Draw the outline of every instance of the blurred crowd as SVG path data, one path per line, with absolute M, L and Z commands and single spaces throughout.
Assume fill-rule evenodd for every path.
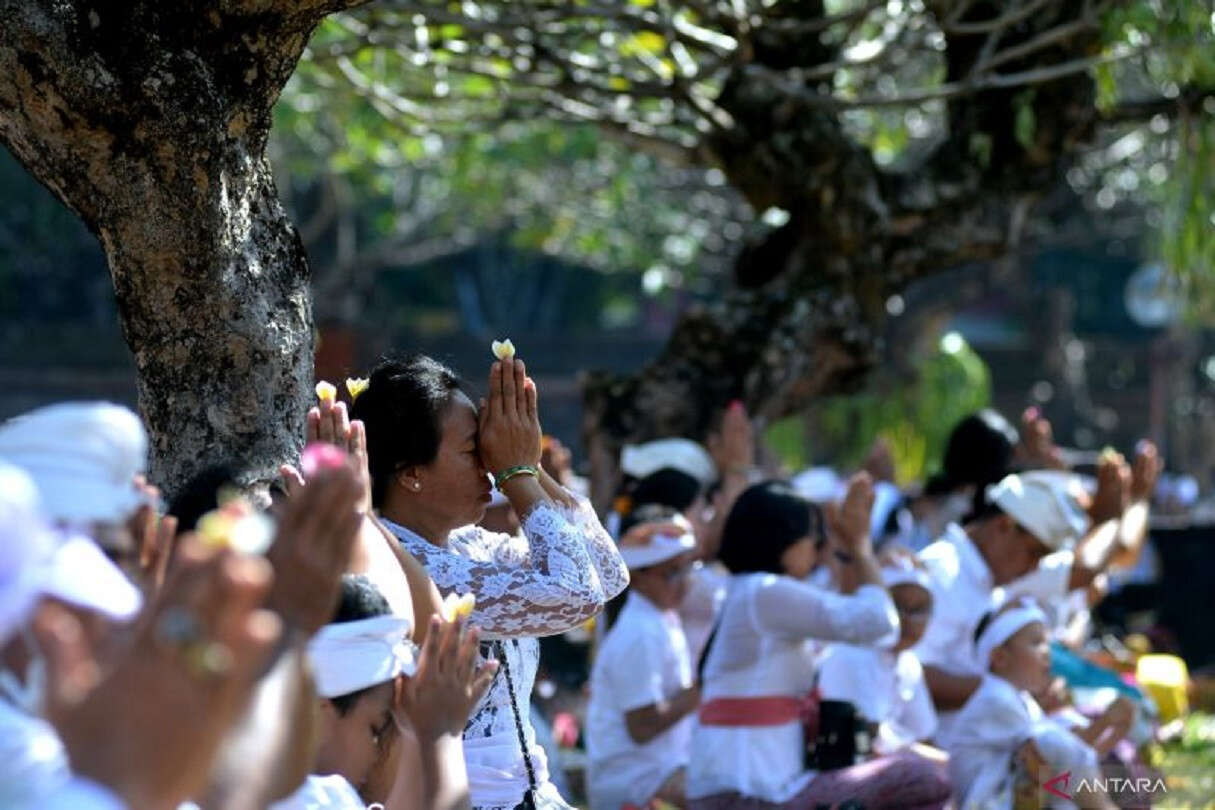
M 1125 646 L 1094 631 L 1094 612 L 1110 593 L 1152 572 L 1148 522 L 1163 463 L 1146 440 L 1127 459 L 1113 448 L 1089 459 L 1055 446 L 1049 422 L 1030 409 L 1015 426 L 995 411 L 977 412 L 954 427 L 937 476 L 911 485 L 895 483 L 889 451 L 879 443 L 859 471 L 817 467 L 791 473 L 757 463 L 761 448 L 742 402 L 723 407 L 707 436 L 665 438 L 621 450 L 618 497 L 598 515 L 565 447 L 541 431 L 537 386 L 511 348 L 497 345 L 483 396 L 476 399 L 454 371 L 425 355 L 384 361 L 339 397 L 334 385 L 319 383 L 302 451 L 274 482 L 252 482 L 239 468 L 204 468 L 165 498 L 146 479 L 148 436 L 135 413 L 107 403 L 61 403 L 23 414 L 0 428 L 0 808 L 564 808 L 585 802 L 593 809 L 1150 807 L 1158 777 L 1141 754 L 1171 716 L 1167 655 L 1136 678 L 1127 672 Z

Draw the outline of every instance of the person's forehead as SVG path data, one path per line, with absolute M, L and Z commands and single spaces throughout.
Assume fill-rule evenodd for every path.
M 361 711 L 373 717 L 378 717 L 391 708 L 393 693 L 393 682 L 386 682 L 372 688 L 359 699 L 358 706 Z

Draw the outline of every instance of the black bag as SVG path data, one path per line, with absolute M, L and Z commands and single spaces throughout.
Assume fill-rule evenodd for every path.
M 813 770 L 833 770 L 852 766 L 869 753 L 870 746 L 868 722 L 856 712 L 855 707 L 850 702 L 834 700 L 819 700 L 818 705 L 817 727 L 811 740 L 807 734 L 806 747 L 806 766 Z

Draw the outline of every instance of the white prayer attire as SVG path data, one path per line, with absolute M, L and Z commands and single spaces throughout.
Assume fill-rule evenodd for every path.
M 889 754 L 932 737 L 937 727 L 936 712 L 926 685 L 921 664 L 912 649 L 896 653 L 886 650 L 842 644 L 829 646 L 819 664 L 819 688 L 823 699 L 849 701 L 867 721 L 878 724 L 878 734 L 874 741 L 876 753 Z
M 693 720 L 691 713 L 646 743 L 636 743 L 628 733 L 625 716 L 629 711 L 666 702 L 693 684 L 693 665 L 678 614 L 669 610 L 660 610 L 640 593 L 632 591 L 596 658 L 590 681 L 590 699 L 587 712 L 587 734 L 589 761 L 589 800 L 592 810 L 618 810 L 625 803 L 643 807 L 674 772 L 687 765 Z
M 0 699 L 0 807 L 35 806 L 71 781 L 71 773 L 66 752 L 57 733 L 51 725 L 43 719 L 29 714 L 4 699 Z
M 954 675 L 979 676 L 985 673 L 987 667 L 979 662 L 975 653 L 974 632 L 983 615 L 993 607 L 993 579 L 990 569 L 973 542 L 958 524 L 950 524 L 942 537 L 919 553 L 918 558 L 929 573 L 933 598 L 933 612 L 924 636 L 914 649 L 923 666 L 933 666 Z M 941 734 L 949 729 L 957 715 L 958 711 L 938 711 L 938 720 Z
M 585 499 L 574 496 L 578 504 L 574 510 L 543 501 L 521 518 L 523 537 L 490 532 L 474 525 L 455 530 L 442 547 L 433 544 L 406 528 L 384 520 L 407 551 L 421 563 L 443 595 L 474 593 L 477 601 L 469 621 L 479 626 L 485 639 L 502 641 L 529 752 L 538 783 L 535 800 L 539 810 L 564 809 L 569 807 L 549 781 L 546 755 L 537 743 L 529 718 L 529 703 L 539 663 L 539 637 L 563 633 L 580 626 L 627 586 L 629 575 L 616 546 Z M 504 672 L 500 669 L 488 693 L 477 705 L 463 735 L 472 806 L 481 810 L 511 810 L 522 801 L 529 783 Z
M 688 592 L 678 610 L 693 667 L 697 665 L 714 627 L 728 590 L 730 575 L 718 562 L 696 566 L 689 578 Z
M 898 618 L 887 590 L 877 585 L 864 585 L 851 595 L 830 592 L 783 575 L 764 573 L 733 575 L 716 636 L 709 650 L 702 685 L 704 703 L 717 698 L 804 697 L 814 684 L 814 647 L 806 642 L 812 639 L 860 644 L 890 644 L 898 637 Z M 782 804 L 806 787 L 815 774 L 804 767 L 802 726 L 796 720 L 782 725 L 762 727 L 695 726 L 687 778 L 689 798 L 702 798 L 726 791 Z
M 327 776 L 309 775 L 297 791 L 285 799 L 270 805 L 268 810 L 365 810 L 365 804 L 351 783 L 341 775 L 335 774 Z
M 1014 757 L 1019 747 L 1027 741 L 1033 742 L 1053 774 L 1071 771 L 1071 784 L 1101 775 L 1095 750 L 1054 720 L 1045 716 L 1036 702 L 1028 693 L 1018 691 L 1011 683 L 995 675 L 986 674 L 979 688 L 959 712 L 949 732 L 938 735 L 938 742 L 950 753 L 950 772 L 957 796 L 961 797 L 960 810 L 1007 810 L 1012 807 Z M 1072 803 L 1059 799 L 1056 807 L 1073 807 Z
M 137 810 L 137 808 L 128 808 L 127 804 L 108 788 L 90 780 L 80 777 L 74 777 L 54 790 L 36 804 L 24 805 L 30 809 L 45 810 Z M 19 808 L 23 805 L 13 805 L 12 808 Z M 7 809 L 11 805 L 4 805 Z

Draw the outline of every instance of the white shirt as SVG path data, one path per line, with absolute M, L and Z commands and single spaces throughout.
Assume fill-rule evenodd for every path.
M 585 499 L 575 498 L 579 506 L 571 510 L 545 501 L 520 518 L 524 537 L 490 532 L 473 525 L 453 531 L 444 546 L 435 545 L 406 528 L 384 520 L 406 550 L 422 564 L 442 594 L 474 592 L 477 603 L 468 621 L 481 629 L 483 638 L 502 641 L 513 687 L 514 704 L 518 707 L 528 753 L 538 782 L 535 799 L 540 810 L 569 807 L 548 780 L 547 758 L 535 739 L 528 708 L 540 658 L 538 636 L 561 634 L 583 624 L 628 585 L 628 574 L 616 546 Z M 463 734 L 472 806 L 483 810 L 511 810 L 521 802 L 530 784 L 505 675 L 501 668 L 488 692 L 476 706 Z
M 848 595 L 830 592 L 785 576 L 759 573 L 733 576 L 716 636 L 709 651 L 702 685 L 704 701 L 726 697 L 806 696 L 814 683 L 814 653 L 806 641 L 813 639 L 861 644 L 892 643 L 898 634 L 898 619 L 886 589 L 869 584 Z M 804 740 L 800 723 L 795 721 L 783 725 L 764 727 L 737 727 L 695 726 L 687 778 L 689 798 L 700 798 L 731 791 L 775 803 L 784 803 L 806 786 L 814 774 L 803 767 Z
M 730 578 L 729 574 L 719 562 L 696 566 L 689 580 L 688 592 L 679 608 L 679 614 L 693 667 L 695 668 L 714 627 L 727 592 Z
M 269 806 L 269 810 L 365 810 L 366 805 L 351 783 L 341 775 L 334 774 L 329 776 L 311 775 L 307 776 L 300 788 L 290 796 Z
M 79 777 L 71 777 L 68 781 L 58 786 L 37 803 L 26 805 L 31 810 L 104 810 L 128 810 L 125 802 L 106 787 L 90 780 Z M 4 808 L 19 807 L 22 805 L 10 805 L 4 804 Z
M 879 726 L 874 748 L 881 754 L 893 753 L 914 743 L 928 739 L 935 733 L 937 726 L 936 712 L 923 677 L 922 667 L 913 650 L 904 650 L 896 654 L 887 650 L 839 644 L 829 646 L 819 664 L 819 688 L 823 699 L 849 701 L 866 720 Z
M 933 612 L 924 636 L 915 648 L 918 657 L 924 666 L 933 666 L 955 675 L 981 676 L 987 668 L 978 661 L 975 647 L 974 632 L 983 615 L 993 607 L 993 579 L 990 569 L 973 542 L 957 524 L 949 524 L 943 537 L 920 552 L 918 558 L 925 566 L 930 576 L 933 595 Z M 946 731 L 957 715 L 958 711 L 939 711 L 938 716 L 941 732 Z
M 67 754 L 58 735 L 51 725 L 41 718 L 29 714 L 0 698 L 0 807 L 34 806 L 68 783 L 71 777 Z
M 1085 589 L 1068 590 L 1076 553 L 1072 550 L 1064 549 L 1047 555 L 1041 559 L 1035 569 L 996 591 L 997 599 L 1006 600 L 1021 598 L 1031 598 L 1039 604 L 1050 620 L 1051 637 L 1062 639 L 1069 635 L 1076 622 L 1090 623 L 1090 613 Z
M 632 591 L 596 658 L 590 681 L 590 698 L 587 713 L 587 734 L 589 761 L 589 799 L 592 810 L 618 810 L 623 804 L 645 805 L 674 771 L 687 765 L 693 720 L 691 713 L 645 744 L 636 743 L 628 733 L 625 716 L 629 711 L 666 702 L 693 684 L 693 666 L 679 616 L 673 611 L 661 611 L 640 593 Z
M 1014 754 L 1022 744 L 1032 740 L 1053 774 L 1071 771 L 1073 784 L 1082 779 L 1091 779 L 1100 775 L 1096 752 L 1057 721 L 1045 716 L 1036 702 L 1028 693 L 1018 691 L 1011 683 L 994 675 L 986 674 L 978 689 L 958 713 L 957 721 L 948 732 L 938 736 L 938 740 L 950 755 L 950 771 L 956 796 L 961 797 L 960 810 L 1003 810 L 1012 806 Z M 1070 803 L 1060 801 L 1058 806 L 1070 807 Z

